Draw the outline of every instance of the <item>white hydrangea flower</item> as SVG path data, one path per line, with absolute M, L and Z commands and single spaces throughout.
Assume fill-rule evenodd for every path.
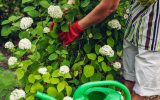
M 64 65 L 60 67 L 60 73 L 64 74 L 69 73 L 70 70 L 68 66 Z
M 50 32 L 50 28 L 46 27 L 43 29 L 43 33 L 49 33 Z
M 44 68 L 39 68 L 38 71 L 39 73 L 44 75 L 45 74 L 47 73 L 47 68 L 43 67 Z
M 68 0 L 67 4 L 75 4 L 75 0 Z
M 61 6 L 58 6 L 50 5 L 48 9 L 48 14 L 53 18 L 62 18 L 63 13 L 60 7 Z
M 120 30 L 121 29 L 121 25 L 117 19 L 114 19 L 108 22 L 108 26 L 114 29 Z
M 65 100 L 73 100 L 73 98 L 68 96 L 66 96 L 62 99 Z
M 93 38 L 93 34 L 91 32 L 89 35 L 89 38 Z
M 11 49 L 15 47 L 13 43 L 9 41 L 5 43 L 4 47 L 8 49 Z
M 20 28 L 24 30 L 30 27 L 31 27 L 31 26 L 33 23 L 33 19 L 29 17 L 23 17 L 20 22 Z
M 26 94 L 25 94 L 24 90 L 19 89 L 15 89 L 15 90 L 11 92 L 10 99 L 11 100 L 19 100 L 21 98 L 25 98 Z
M 128 19 L 129 15 L 128 17 L 128 14 L 124 14 L 124 19 Z
M 100 54 L 107 56 L 112 57 L 114 56 L 114 52 L 112 48 L 108 45 L 105 45 L 99 49 Z
M 130 10 L 128 9 L 126 9 L 126 13 L 129 14 L 130 12 Z
M 20 40 L 18 45 L 20 49 L 24 49 L 22 50 L 27 49 L 31 49 L 31 47 L 32 45 L 30 40 L 25 38 Z
M 116 69 L 120 69 L 121 67 L 121 63 L 119 62 L 115 62 L 114 64 L 113 62 L 113 67 Z
M 16 62 L 17 64 L 17 58 L 15 57 L 10 57 L 8 60 L 8 65 L 10 66 L 15 64 Z

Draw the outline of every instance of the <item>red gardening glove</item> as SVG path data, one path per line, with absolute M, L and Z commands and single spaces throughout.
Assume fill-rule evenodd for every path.
M 83 32 L 82 28 L 79 26 L 78 21 L 70 25 L 69 26 L 69 32 L 60 32 L 59 35 L 60 40 L 63 42 L 63 45 L 67 45 L 72 42 L 77 38 L 78 38 L 81 32 Z

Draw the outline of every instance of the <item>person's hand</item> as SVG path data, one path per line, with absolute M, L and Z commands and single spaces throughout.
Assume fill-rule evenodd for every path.
M 59 38 L 63 43 L 63 45 L 67 45 L 71 43 L 77 38 L 78 38 L 81 32 L 83 32 L 83 29 L 79 26 L 78 21 L 70 25 L 69 26 L 69 32 L 60 32 L 59 34 Z

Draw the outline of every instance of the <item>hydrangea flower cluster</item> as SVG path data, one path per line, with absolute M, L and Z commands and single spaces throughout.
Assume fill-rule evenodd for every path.
M 9 41 L 5 43 L 4 47 L 8 49 L 11 49 L 15 47 L 13 43 Z
M 121 25 L 117 19 L 114 19 L 108 22 L 108 26 L 114 29 L 120 30 L 121 29 Z
M 29 39 L 23 38 L 25 39 L 22 39 L 20 40 L 18 45 L 20 49 L 26 50 L 24 49 L 28 50 L 26 49 L 31 49 L 32 44 L 31 43 Z
M 121 67 L 121 63 L 119 62 L 115 62 L 114 64 L 113 62 L 113 67 L 116 69 L 120 69 Z
M 47 73 L 47 68 L 43 67 L 44 68 L 40 68 L 39 67 L 38 72 L 43 75 Z
M 15 57 L 10 57 L 8 60 L 8 65 L 11 66 L 17 63 L 17 58 Z
M 30 27 L 31 27 L 31 26 L 33 23 L 33 19 L 29 17 L 23 17 L 20 22 L 20 28 L 24 30 Z
M 65 100 L 73 100 L 73 98 L 68 96 L 66 96 L 62 99 Z
M 58 6 L 50 5 L 48 9 L 48 14 L 53 18 L 62 18 L 63 13 L 60 7 L 61 6 Z
M 49 33 L 50 31 L 51 30 L 47 27 L 46 26 L 43 30 L 43 33 Z
M 64 65 L 60 67 L 60 73 L 63 74 L 69 73 L 70 70 L 68 66 Z
M 11 92 L 10 99 L 11 100 L 19 100 L 21 98 L 25 98 L 25 94 L 26 95 L 24 91 L 24 90 L 19 89 L 15 89 L 15 90 Z
M 114 56 L 114 52 L 112 48 L 108 45 L 105 45 L 99 49 L 100 54 L 107 56 L 112 57 Z

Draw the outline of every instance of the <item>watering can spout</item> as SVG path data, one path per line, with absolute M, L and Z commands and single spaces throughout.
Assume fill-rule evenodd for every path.
M 36 97 L 41 99 L 42 100 L 57 100 L 55 98 L 44 93 L 37 91 L 37 93 L 35 95 Z

